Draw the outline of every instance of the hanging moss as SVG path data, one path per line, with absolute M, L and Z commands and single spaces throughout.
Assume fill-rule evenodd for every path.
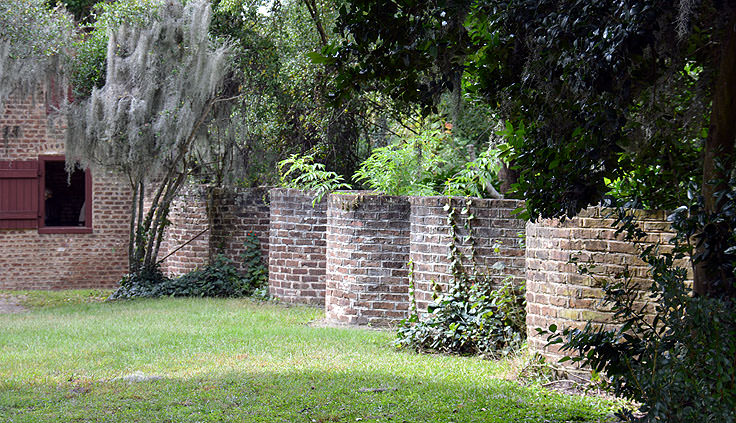
M 5 103 L 9 96 L 14 94 L 23 97 L 34 95 L 38 86 L 50 76 L 55 76 L 54 88 L 64 93 L 66 84 L 62 65 L 74 40 L 74 18 L 62 8 L 49 9 L 45 0 L 0 0 L 0 115 L 4 110 Z
M 120 173 L 129 180 L 134 198 L 131 214 L 129 258 L 132 273 L 154 267 L 170 203 L 186 178 L 190 162 L 190 154 L 194 144 L 207 138 L 207 122 L 216 103 L 228 66 L 229 46 L 214 45 L 208 33 L 212 13 L 209 3 L 203 0 L 187 2 L 186 6 L 176 1 L 159 1 L 153 5 L 156 9 L 155 15 L 143 21 L 112 23 L 108 30 L 105 84 L 100 88 L 94 88 L 88 98 L 72 106 L 67 135 L 67 166 L 78 163 L 85 167 L 100 167 Z M 151 204 L 143 214 L 143 198 L 147 196 Z

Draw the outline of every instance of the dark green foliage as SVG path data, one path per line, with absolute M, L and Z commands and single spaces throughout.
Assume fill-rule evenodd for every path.
M 671 218 L 680 235 L 675 241 L 674 252 L 661 254 L 657 245 L 643 248 L 641 258 L 650 265 L 653 281 L 646 298 L 654 307 L 654 313 L 647 315 L 644 308 L 636 305 L 641 298 L 642 287 L 634 285 L 627 270 L 605 284 L 605 302 L 615 312 L 615 321 L 621 326 L 614 330 L 607 330 L 588 324 L 583 330 L 551 327 L 548 332 L 550 343 L 561 343 L 564 350 L 574 353 L 571 360 L 585 364 L 609 377 L 607 383 L 615 393 L 641 402 L 646 422 L 736 422 L 736 305 L 729 296 L 717 297 L 693 296 L 691 288 L 686 285 L 687 270 L 676 265 L 676 260 L 682 260 L 692 248 L 688 234 L 704 232 L 697 227 L 725 224 L 733 228 L 736 218 L 733 207 L 721 208 L 730 212 L 714 216 L 702 213 L 702 205 L 678 210 Z M 706 253 L 723 255 L 718 261 L 727 265 L 722 270 L 732 275 L 736 258 L 733 253 L 736 238 L 732 230 L 723 232 L 720 243 L 707 238 Z M 617 219 L 628 237 L 635 240 L 646 234 L 638 228 L 632 215 L 622 210 Z M 734 190 L 721 194 L 722 200 L 733 204 Z M 701 263 L 703 258 L 696 254 L 694 260 Z
M 262 290 L 268 285 L 268 268 L 264 261 L 259 238 L 254 232 L 248 232 L 244 244 L 245 249 L 241 257 L 244 270 L 242 277 L 249 285 L 257 290 Z M 267 294 L 260 293 L 259 296 L 267 296 Z
M 152 270 L 148 268 L 144 268 L 140 272 L 123 276 L 120 282 L 120 286 L 110 297 L 110 299 L 124 299 L 140 297 L 155 297 L 163 295 L 159 293 L 160 287 L 168 285 L 172 280 L 164 275 L 158 266 Z
M 63 0 L 59 3 L 63 3 L 67 10 L 72 13 L 77 21 L 83 21 L 87 19 L 90 15 L 93 7 L 99 0 Z M 57 3 L 53 1 L 49 3 Z
M 160 295 L 179 296 L 233 297 L 240 297 L 250 295 L 258 286 L 252 285 L 250 279 L 239 274 L 232 261 L 223 255 L 217 255 L 213 262 L 201 269 L 191 272 L 173 280 L 163 291 Z M 263 282 L 260 278 L 257 282 Z
M 716 212 L 709 212 L 705 206 L 705 199 L 697 193 L 697 187 L 691 187 L 686 194 L 692 199 L 689 207 L 685 206 L 678 208 L 672 216 L 673 226 L 678 232 L 677 242 L 692 248 L 688 250 L 696 267 L 701 267 L 709 274 L 710 284 L 706 295 L 717 297 L 736 298 L 736 174 L 727 181 L 720 181 L 716 184 L 721 187 L 714 195 L 715 206 Z M 730 335 L 736 338 L 736 331 Z M 691 246 L 692 241 L 695 245 Z
M 630 179 L 635 187 L 649 186 L 636 200 L 653 207 L 669 206 L 681 198 L 675 194 L 651 188 L 655 186 L 682 186 L 701 173 L 699 151 L 707 134 L 719 34 L 733 14 L 733 6 L 718 2 L 672 2 L 661 0 L 634 1 L 544 0 L 474 0 L 414 2 L 405 0 L 351 1 L 341 10 L 337 28 L 353 37 L 322 51 L 325 62 L 338 68 L 343 90 L 361 92 L 372 89 L 406 102 L 420 102 L 429 110 L 445 91 L 461 88 L 516 127 L 526 124 L 526 137 L 514 145 L 508 158 L 521 173 L 517 190 L 533 217 L 572 216 L 587 205 L 597 203 L 608 190 L 605 180 Z
M 658 299 L 654 319 L 646 317 L 634 304 L 640 289 L 632 284 L 628 274 L 605 287 L 606 297 L 622 326 L 618 329 L 606 331 L 588 324 L 583 330 L 551 327 L 550 343 L 563 343 L 563 349 L 575 353 L 574 361 L 579 361 L 608 376 L 610 386 L 616 394 L 630 398 L 642 403 L 642 411 L 648 413 L 644 421 L 689 422 L 736 422 L 736 336 L 736 309 L 733 302 L 704 297 L 691 297 L 684 284 L 686 270 L 673 267 L 672 256 L 648 257 L 656 279 L 650 290 L 650 300 Z
M 482 355 L 490 357 L 497 357 L 518 350 L 525 338 L 525 303 L 524 290 L 513 286 L 510 281 L 495 290 L 485 278 L 457 281 L 448 293 L 442 294 L 428 307 L 429 315 L 426 320 L 420 320 L 415 313 L 399 328 L 396 345 L 403 348 L 411 348 L 419 351 L 449 353 L 464 355 Z
M 368 101 L 354 101 L 342 108 L 332 108 L 326 102 L 325 93 L 331 89 L 331 78 L 327 77 L 321 66 L 312 63 L 306 55 L 322 46 L 319 27 L 330 28 L 335 16 L 335 2 L 321 2 L 317 15 L 310 15 L 306 1 L 282 2 L 239 0 L 214 0 L 213 4 L 214 16 L 212 34 L 217 37 L 232 40 L 235 49 L 233 77 L 237 80 L 241 95 L 237 114 L 231 118 L 237 124 L 235 150 L 236 159 L 241 167 L 238 171 L 241 184 L 252 186 L 275 183 L 278 175 L 273 174 L 277 162 L 293 154 L 306 154 L 316 148 L 320 149 L 314 160 L 325 164 L 327 168 L 346 178 L 352 174 L 360 161 L 360 148 L 365 145 L 368 125 L 367 121 L 372 115 Z M 261 13 L 268 8 L 268 14 Z M 329 38 L 334 35 L 328 31 Z
M 192 297 L 241 297 L 255 295 L 259 297 L 267 297 L 264 290 L 268 281 L 267 269 L 263 262 L 260 245 L 254 234 L 250 231 L 245 242 L 245 251 L 242 256 L 244 272 L 239 272 L 232 260 L 222 255 L 217 255 L 209 265 L 176 278 L 167 278 L 157 269 L 152 272 L 143 271 L 136 275 L 127 275 L 121 282 L 120 288 L 112 295 L 110 299 L 117 299 L 141 297 L 183 296 Z

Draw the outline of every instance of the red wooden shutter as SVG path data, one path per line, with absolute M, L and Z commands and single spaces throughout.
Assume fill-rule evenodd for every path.
M 32 229 L 37 227 L 39 211 L 39 188 L 38 161 L 0 161 L 0 229 Z

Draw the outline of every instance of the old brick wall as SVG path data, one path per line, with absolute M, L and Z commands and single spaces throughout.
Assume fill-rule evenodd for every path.
M 253 232 L 259 239 L 265 263 L 268 256 L 269 242 L 269 221 L 268 188 L 214 188 L 201 185 L 189 185 L 184 187 L 172 204 L 168 218 L 172 223 L 166 230 L 158 258 L 163 259 L 161 271 L 170 276 L 179 276 L 206 265 L 213 254 L 222 254 L 233 260 L 236 266 L 241 266 L 245 240 L 248 233 Z
M 0 230 L 0 289 L 49 289 L 114 287 L 127 270 L 127 256 L 130 190 L 120 179 L 102 171 L 93 171 L 92 234 L 39 234 L 37 229 L 15 230 Z M 14 98 L 9 100 L 0 122 L 0 161 L 25 160 L 37 160 L 40 155 L 64 155 L 64 138 L 65 122 L 58 118 L 53 119 L 53 125 L 49 126 L 44 90 L 40 89 L 36 95 L 35 104 L 31 97 L 24 99 Z
M 368 192 L 332 193 L 328 199 L 327 218 L 327 261 L 325 310 L 327 319 L 338 323 L 381 326 L 395 323 L 408 316 L 408 270 L 406 266 L 409 259 L 410 212 L 411 208 L 408 198 L 378 195 Z
M 611 328 L 612 314 L 601 304 L 603 280 L 622 272 L 627 265 L 634 282 L 643 288 L 636 306 L 647 306 L 651 311 L 653 306 L 646 294 L 651 278 L 647 265 L 638 258 L 638 249 L 630 242 L 624 241 L 621 235 L 616 235 L 609 209 L 591 208 L 582 211 L 577 217 L 564 221 L 549 219 L 527 224 L 526 230 L 527 300 L 527 313 L 528 343 L 531 351 L 541 353 L 554 365 L 563 355 L 556 346 L 545 347 L 546 339 L 537 333 L 536 328 L 546 329 L 553 323 L 559 328 L 569 327 L 582 328 L 589 322 Z M 660 211 L 646 212 L 636 211 L 648 236 L 644 241 L 644 246 L 659 242 L 665 247 L 674 234 L 665 218 L 665 213 Z M 593 263 L 592 272 L 604 278 L 580 274 L 576 264 L 570 262 L 570 258 L 577 258 L 579 264 Z M 565 365 L 568 370 L 576 369 L 569 362 Z
M 320 202 L 313 204 L 313 193 L 287 188 L 279 188 L 270 190 L 270 240 L 269 263 L 269 290 L 271 295 L 286 302 L 318 305 L 323 306 L 325 302 L 327 199 L 324 196 Z
M 207 192 L 205 187 L 201 185 L 188 185 L 183 187 L 171 205 L 168 218 L 171 223 L 166 229 L 157 259 L 161 260 L 161 271 L 168 276 L 179 276 L 194 270 L 209 263 L 210 240 L 209 219 L 207 213 Z
M 222 254 L 234 261 L 240 270 L 244 270 L 242 266 L 242 256 L 245 251 L 244 243 L 249 232 L 259 238 L 264 265 L 268 265 L 270 220 L 269 193 L 269 188 L 245 188 L 233 187 L 221 189 L 210 189 L 213 208 L 211 215 L 212 227 L 210 237 L 210 250 L 212 254 Z
M 452 198 L 437 196 L 435 197 L 411 197 L 411 234 L 410 257 L 413 267 L 413 277 L 418 311 L 423 314 L 432 300 L 433 287 L 446 293 L 453 281 L 449 256 L 451 241 L 448 204 L 455 210 L 456 245 L 466 259 L 463 266 L 469 274 L 473 272 L 470 247 L 471 240 L 466 239 L 468 216 L 474 216 L 469 222 L 475 248 L 476 268 L 479 273 L 489 276 L 490 280 L 497 286 L 509 276 L 518 287 L 526 278 L 525 253 L 523 245 L 523 237 L 526 222 L 514 216 L 512 212 L 523 205 L 522 201 L 510 200 Z

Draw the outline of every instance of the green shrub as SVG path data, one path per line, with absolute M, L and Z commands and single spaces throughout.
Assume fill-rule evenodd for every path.
M 283 160 L 278 163 L 278 167 L 280 175 L 280 185 L 287 188 L 293 188 L 310 191 L 314 191 L 315 196 L 313 201 L 313 205 L 320 201 L 324 195 L 332 191 L 352 188 L 341 176 L 334 172 L 326 171 L 324 164 L 314 162 L 314 154 L 299 155 L 293 154 L 288 158 Z
M 426 320 L 420 320 L 415 313 L 400 327 L 396 343 L 399 347 L 410 348 L 423 352 L 453 353 L 463 355 L 482 355 L 492 357 L 505 355 L 519 349 L 525 338 L 525 300 L 523 290 L 513 286 L 509 279 L 500 288 L 495 289 L 483 278 L 479 278 L 470 283 L 455 283 L 448 293 L 440 295 L 428 308 L 429 315 Z
M 413 135 L 399 140 L 387 146 L 374 149 L 369 157 L 363 162 L 352 178 L 368 188 L 390 195 L 439 195 L 443 189 L 443 184 L 456 173 L 469 159 L 468 149 L 471 141 L 453 136 L 448 129 L 438 120 L 420 129 Z
M 261 298 L 267 297 L 267 288 L 268 276 L 267 269 L 263 262 L 258 239 L 253 232 L 248 232 L 245 243 L 245 250 L 241 257 L 246 270 L 240 274 L 232 260 L 222 255 L 218 255 L 206 266 L 188 273 L 177 278 L 166 278 L 159 269 L 139 276 L 126 275 L 121 282 L 120 288 L 110 297 L 116 299 L 143 297 L 181 296 L 198 297 L 234 297 L 255 296 Z
M 446 180 L 443 194 L 450 196 L 468 196 L 484 198 L 494 193 L 498 196 L 494 186 L 498 186 L 498 174 L 501 168 L 501 162 L 500 158 L 501 152 L 497 149 L 489 148 L 481 153 L 476 159 L 467 163 L 454 175 L 450 178 Z
M 687 270 L 676 265 L 677 260 L 684 259 L 691 238 L 685 226 L 705 217 L 691 209 L 687 217 L 670 216 L 681 234 L 676 240 L 673 253 L 661 254 L 655 246 L 644 248 L 640 256 L 650 266 L 653 282 L 648 291 L 648 301 L 655 305 L 653 314 L 647 314 L 642 307 L 636 305 L 641 297 L 641 288 L 634 283 L 627 269 L 609 281 L 604 287 L 605 303 L 612 309 L 618 328 L 609 330 L 588 323 L 582 330 L 552 326 L 547 331 L 539 329 L 539 333 L 548 335 L 549 344 L 561 344 L 563 351 L 570 351 L 571 357 L 562 358 L 586 365 L 605 376 L 604 383 L 619 396 L 630 398 L 642 404 L 641 411 L 646 414 L 640 421 L 677 423 L 696 422 L 736 422 L 736 306 L 732 298 L 695 296 L 686 284 Z M 637 233 L 638 229 L 630 217 L 618 217 L 630 234 Z M 736 213 L 718 217 L 736 224 Z M 630 422 L 635 419 L 624 409 L 620 416 Z M 678 244 L 680 237 L 684 243 Z
M 254 290 L 248 294 L 263 298 L 268 297 L 268 267 L 264 263 L 264 259 L 261 249 L 260 240 L 252 231 L 247 233 L 244 243 L 244 253 L 240 256 L 245 270 L 241 278 L 246 281 L 249 286 Z

